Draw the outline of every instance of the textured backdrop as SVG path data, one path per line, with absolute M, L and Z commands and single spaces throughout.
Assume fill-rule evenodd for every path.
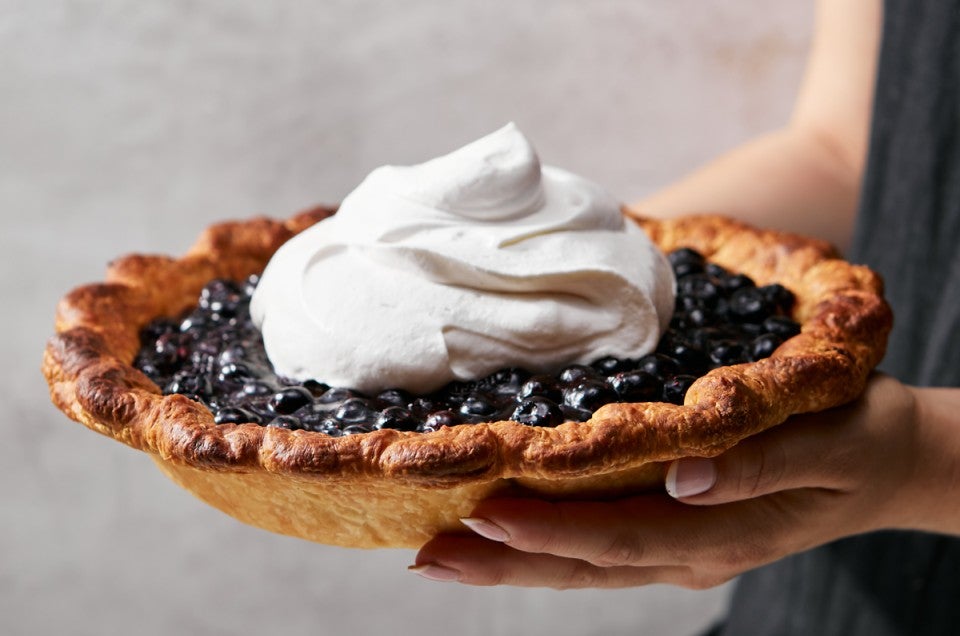
M 201 229 L 213 221 L 262 213 L 285 215 L 318 201 L 337 201 L 372 168 L 383 163 L 415 162 L 443 153 L 513 120 L 533 141 L 543 159 L 601 182 L 624 201 L 635 199 L 734 143 L 784 121 L 795 91 L 811 24 L 807 3 L 610 0 L 450 1 L 244 1 L 0 0 L 0 289 L 2 435 L 0 439 L 0 634 L 368 634 L 551 635 L 690 634 L 706 625 L 721 609 L 726 589 L 692 592 L 663 587 L 618 591 L 475 589 L 426 582 L 404 571 L 412 552 L 342 550 L 272 535 L 240 524 L 195 500 L 161 477 L 146 457 L 72 423 L 50 406 L 37 368 L 58 297 L 75 285 L 100 278 L 107 260 L 130 251 L 182 253 Z

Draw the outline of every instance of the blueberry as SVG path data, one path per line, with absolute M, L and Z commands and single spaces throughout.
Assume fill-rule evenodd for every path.
M 630 367 L 630 362 L 613 356 L 605 356 L 593 362 L 590 366 L 602 376 L 610 376 L 620 372 L 625 371 Z
M 761 322 L 773 312 L 773 306 L 761 288 L 743 288 L 734 292 L 729 301 L 729 310 L 733 317 L 743 322 Z
M 530 378 L 520 389 L 517 394 L 517 398 L 521 399 L 534 396 L 542 397 L 555 402 L 562 402 L 563 398 L 562 392 L 556 379 L 548 375 L 538 375 Z
M 180 334 L 172 333 L 161 335 L 154 343 L 154 361 L 160 368 L 168 368 L 178 364 L 189 355 L 189 349 Z
M 429 397 L 416 397 L 411 401 L 410 408 L 414 415 L 420 418 L 424 418 L 430 414 L 437 411 L 442 411 L 448 408 L 449 404 L 441 400 Z
M 259 416 L 262 421 L 267 421 L 277 416 L 277 414 L 267 407 L 265 399 L 253 399 L 241 400 L 238 402 L 234 402 L 227 400 L 232 406 L 238 406 Z
M 710 350 L 709 356 L 713 366 L 725 366 L 737 364 L 746 361 L 746 354 L 742 344 L 733 340 L 722 340 L 713 344 Z
M 589 410 L 573 407 L 565 404 L 560 407 L 565 421 L 584 422 L 592 418 L 593 413 Z
M 317 402 L 324 404 L 334 404 L 343 402 L 351 398 L 358 397 L 358 395 L 353 391 L 349 389 L 337 387 L 332 387 L 318 397 Z
M 242 293 L 248 298 L 252 297 L 253 294 L 258 284 L 259 284 L 260 276 L 256 274 L 251 274 L 244 282 L 242 288 Z
M 696 274 L 682 277 L 678 282 L 677 295 L 683 299 L 692 299 L 693 303 L 693 307 L 711 307 L 715 305 L 720 296 L 720 291 L 716 283 L 716 279 L 704 274 Z
M 498 395 L 515 395 L 523 384 L 531 375 L 528 371 L 514 367 L 499 370 L 482 379 L 478 384 L 478 389 Z
M 187 395 L 204 396 L 209 396 L 212 392 L 212 387 L 208 378 L 203 375 L 195 375 L 188 372 L 180 372 L 174 376 L 173 380 L 168 384 L 165 390 L 166 393 Z
M 673 251 L 668 254 L 668 259 L 673 269 L 675 274 L 678 278 L 690 274 L 701 272 L 705 265 L 705 260 L 702 254 L 695 250 L 684 247 Z
M 341 431 L 341 435 L 346 436 L 358 434 L 362 434 L 370 432 L 374 430 L 371 426 L 363 424 L 349 424 L 351 425 L 344 426 Z
M 276 385 L 271 384 L 263 380 L 249 380 L 243 384 L 242 391 L 245 395 L 254 396 L 266 396 L 275 393 L 277 389 Z
M 795 302 L 795 297 L 793 293 L 785 287 L 778 283 L 774 283 L 759 288 L 768 302 L 778 311 L 785 313 L 789 313 Z
M 703 271 L 701 266 L 694 263 L 678 263 L 673 269 L 675 277 L 679 279 L 686 276 L 700 273 Z
M 292 415 L 298 418 L 303 429 L 316 432 L 320 432 L 326 422 L 331 421 L 339 428 L 339 424 L 325 413 L 310 410 L 309 407 L 298 411 Z
M 294 412 L 311 402 L 313 398 L 311 393 L 306 389 L 300 386 L 292 386 L 281 390 L 273 395 L 268 402 L 268 406 L 275 412 L 281 414 L 289 414 Z
M 475 392 L 477 386 L 473 383 L 460 381 L 453 381 L 444 386 L 438 393 L 433 396 L 436 399 L 447 402 L 451 405 L 459 406 L 462 403 Z
M 437 430 L 444 426 L 454 426 L 463 422 L 463 418 L 456 412 L 449 410 L 441 410 L 430 413 L 425 420 L 421 430 L 428 431 L 432 431 Z
M 571 407 L 592 412 L 604 405 L 617 401 L 618 395 L 606 383 L 590 380 L 586 380 L 573 387 L 564 391 L 564 403 Z
M 325 417 L 318 413 L 314 413 L 300 417 L 301 425 L 304 430 L 320 433 L 333 437 L 339 437 L 342 433 L 339 422 L 331 417 Z
M 241 292 L 240 287 L 235 283 L 227 279 L 214 279 L 207 284 L 201 291 L 199 302 L 199 307 L 203 309 L 210 309 L 217 312 L 213 307 L 214 303 L 218 303 L 223 304 L 231 301 L 236 302 Z
M 740 289 L 748 288 L 752 288 L 756 286 L 752 278 L 743 274 L 737 274 L 733 275 L 729 275 L 720 281 L 724 289 L 730 292 Z
M 300 420 L 292 415 L 278 415 L 268 422 L 267 426 L 269 427 L 282 428 L 290 430 L 296 430 L 302 428 Z
M 222 382 L 231 382 L 244 383 L 256 379 L 258 374 L 249 366 L 243 363 L 233 363 L 222 366 L 218 375 L 218 380 Z
M 781 338 L 775 334 L 769 333 L 758 336 L 752 341 L 749 347 L 749 353 L 751 360 L 759 360 L 770 356 L 782 342 Z
M 738 325 L 740 334 L 743 339 L 750 340 L 766 332 L 765 331 L 761 323 L 745 322 Z
M 668 349 L 667 354 L 679 362 L 680 370 L 688 374 L 701 375 L 709 368 L 709 359 L 703 352 L 689 343 L 678 342 L 674 344 Z
M 583 365 L 575 364 L 567 367 L 562 370 L 559 375 L 560 382 L 568 385 L 577 384 L 587 380 L 600 380 L 599 374 L 590 367 Z
M 528 397 L 523 400 L 512 413 L 510 419 L 526 425 L 554 427 L 564 421 L 563 413 L 559 405 L 552 401 L 541 397 Z
M 182 367 L 182 371 L 189 371 L 195 374 L 201 374 L 206 376 L 212 380 L 215 376 L 214 370 L 219 370 L 213 357 L 198 351 L 193 351 L 186 361 L 185 359 Z
M 720 327 L 712 326 L 689 330 L 688 335 L 691 343 L 697 348 L 703 350 L 709 350 L 713 343 L 723 340 L 728 340 L 736 337 L 736 332 L 731 331 Z
M 668 376 L 676 374 L 680 372 L 680 362 L 674 358 L 661 353 L 647 354 L 638 360 L 638 368 L 649 373 L 662 380 L 666 379 Z
M 498 413 L 499 409 L 495 402 L 488 396 L 481 394 L 473 394 L 465 399 L 459 407 L 459 412 L 465 416 L 476 418 L 485 418 L 493 416 Z
M 172 320 L 164 318 L 160 318 L 152 321 L 142 328 L 140 335 L 141 345 L 145 347 L 149 346 L 162 336 L 174 333 L 178 328 L 177 323 Z
M 325 420 L 317 430 L 315 431 L 331 437 L 339 437 L 343 435 L 343 431 L 339 425 L 335 420 Z
M 420 423 L 412 416 L 410 411 L 405 408 L 398 406 L 391 406 L 386 408 L 380 413 L 375 422 L 375 428 L 380 429 L 393 429 L 407 431 L 415 431 Z
M 703 327 L 712 323 L 714 318 L 711 312 L 705 308 L 697 307 L 687 312 L 684 328 L 690 328 Z
M 664 401 L 682 406 L 687 391 L 697 378 L 692 375 L 676 375 L 669 379 L 664 383 L 663 394 Z
M 715 323 L 726 323 L 730 322 L 730 312 L 729 308 L 730 304 L 729 297 L 720 297 L 716 304 L 711 310 L 712 315 Z
M 234 363 L 242 363 L 246 358 L 248 353 L 246 347 L 238 343 L 230 344 L 220 352 L 218 356 L 218 363 L 222 366 Z
M 377 395 L 376 400 L 383 405 L 388 406 L 407 407 L 413 400 L 412 395 L 401 389 L 394 388 L 385 390 Z
M 168 382 L 161 379 L 163 375 L 154 363 L 140 360 L 139 360 L 134 364 L 138 369 L 159 386 L 165 386 Z
M 691 322 L 689 318 L 689 312 L 701 310 L 691 302 L 691 306 L 688 308 L 676 308 L 671 318 L 668 327 L 670 331 L 679 332 L 685 332 L 690 326 Z
M 209 325 L 212 320 L 211 315 L 197 311 L 194 311 L 180 323 L 179 328 L 181 332 L 192 332 L 197 333 L 202 330 L 209 327 Z
M 335 410 L 334 417 L 340 422 L 346 424 L 362 424 L 371 423 L 376 417 L 376 412 L 366 399 L 354 397 L 346 400 Z M 346 427 L 344 431 L 346 434 Z
M 799 324 L 790 318 L 783 316 L 769 316 L 762 324 L 764 331 L 768 333 L 774 334 L 785 340 L 794 336 L 800 333 L 801 329 Z
M 704 268 L 705 273 L 711 276 L 721 280 L 731 275 L 731 273 L 724 267 L 718 264 L 710 262 Z
M 214 419 L 215 423 L 220 424 L 232 423 L 236 424 L 247 423 L 254 423 L 258 424 L 262 421 L 260 417 L 254 413 L 245 409 L 237 407 L 232 407 L 228 406 L 217 410 Z
M 645 371 L 620 372 L 610 379 L 610 384 L 620 402 L 641 402 L 656 401 L 660 398 L 663 384 L 656 376 Z

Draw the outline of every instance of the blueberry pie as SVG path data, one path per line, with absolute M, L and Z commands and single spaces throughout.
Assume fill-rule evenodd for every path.
M 261 219 L 212 226 L 184 258 L 135 255 L 111 263 L 106 282 L 80 287 L 63 298 L 43 365 L 54 403 L 73 420 L 150 454 L 165 474 L 207 502 L 245 522 L 278 532 L 336 545 L 416 547 L 441 530 L 451 530 L 484 497 L 503 491 L 530 492 L 549 497 L 612 496 L 662 483 L 662 462 L 686 455 L 713 455 L 793 414 L 829 408 L 855 399 L 883 354 L 892 319 L 878 277 L 868 269 L 841 261 L 826 244 L 790 235 L 754 229 L 720 217 L 693 217 L 670 221 L 638 221 L 655 243 L 670 255 L 678 281 L 677 311 L 655 352 L 632 361 L 609 356 L 544 375 L 509 367 L 473 382 L 459 381 L 422 396 L 389 387 L 377 395 L 280 377 L 271 371 L 244 304 L 270 256 L 289 238 L 332 212 L 318 208 L 285 221 Z M 710 321 L 718 312 L 733 317 L 728 325 Z
M 110 263 L 105 282 L 76 288 L 61 301 L 42 365 L 54 402 L 68 417 L 150 455 L 164 473 L 204 501 L 249 524 L 322 543 L 361 547 L 417 547 L 439 532 L 455 530 L 481 499 L 499 493 L 560 497 L 611 497 L 662 486 L 664 463 L 681 456 L 711 456 L 796 414 L 831 408 L 855 399 L 884 353 L 892 318 L 876 273 L 844 261 L 826 243 L 789 234 L 760 230 L 716 215 L 654 221 L 617 206 L 591 184 L 564 171 L 541 165 L 513 126 L 449 155 L 418 166 L 375 170 L 338 208 L 315 208 L 284 221 L 262 218 L 210 226 L 184 258 L 133 254 Z

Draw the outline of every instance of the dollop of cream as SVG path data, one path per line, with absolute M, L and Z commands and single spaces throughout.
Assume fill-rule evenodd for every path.
M 271 259 L 251 302 L 252 319 L 262 332 L 268 356 L 279 374 L 302 380 L 311 379 L 368 392 L 397 387 L 424 394 L 456 379 L 473 379 L 510 365 L 538 372 L 554 371 L 570 363 L 586 363 L 605 355 L 636 358 L 653 350 L 670 319 L 674 304 L 675 280 L 666 258 L 634 223 L 623 218 L 618 203 L 598 185 L 568 172 L 541 164 L 532 146 L 515 125 L 511 124 L 447 155 L 413 166 L 378 167 L 344 200 L 337 214 L 290 239 Z

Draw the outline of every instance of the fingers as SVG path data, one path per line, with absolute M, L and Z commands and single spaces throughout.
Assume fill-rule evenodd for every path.
M 601 566 L 659 565 L 670 559 L 649 553 L 639 529 L 654 516 L 666 521 L 670 516 L 666 508 L 673 508 L 675 513 L 684 513 L 686 507 L 661 496 L 646 498 L 641 497 L 613 502 L 551 502 L 533 499 L 497 499 L 481 503 L 465 524 L 475 532 L 490 540 L 507 544 L 513 549 L 531 553 L 547 553 L 562 557 L 571 558 Z M 667 547 L 661 543 L 657 547 L 664 551 Z
M 548 587 L 556 589 L 629 587 L 657 583 L 669 583 L 689 587 L 706 587 L 709 583 L 718 584 L 723 581 L 697 581 L 689 567 L 671 566 L 640 568 L 624 566 L 602 567 L 580 560 L 541 553 L 520 552 L 505 545 L 470 536 L 447 535 L 433 539 L 421 549 L 411 570 L 428 579 L 439 581 L 451 581 L 480 586 L 505 585 L 529 587 Z
M 674 501 L 662 494 L 607 502 L 551 502 L 523 499 L 496 499 L 482 503 L 465 523 L 476 533 L 496 544 L 508 546 L 515 553 L 547 554 L 588 563 L 601 568 L 630 567 L 652 568 L 697 565 L 700 571 L 720 573 L 771 560 L 782 553 L 783 540 L 793 523 L 793 511 L 805 505 L 802 500 L 789 501 L 787 506 L 773 500 L 708 507 L 693 507 Z M 762 541 L 744 540 L 745 528 Z
M 840 491 L 870 488 L 883 492 L 880 482 L 891 473 L 891 466 L 917 456 L 913 449 L 916 412 L 913 394 L 894 378 L 878 374 L 873 376 L 864 393 L 855 403 L 823 412 L 792 417 L 782 425 L 746 439 L 716 458 L 687 458 L 675 460 L 668 469 L 665 486 L 670 495 L 688 504 L 717 504 L 750 499 L 798 488 L 816 488 Z
M 612 587 L 665 583 L 698 589 L 717 585 L 744 571 L 772 561 L 788 553 L 826 540 L 833 525 L 816 517 L 824 507 L 821 492 L 785 493 L 751 501 L 715 506 L 688 506 L 661 494 L 605 503 L 550 502 L 514 499 L 491 500 L 478 507 L 468 524 L 479 536 L 445 535 L 428 542 L 417 556 L 414 571 L 429 579 L 484 585 L 546 586 L 555 588 Z M 811 535 L 796 536 L 793 531 L 804 523 L 812 523 L 821 537 L 811 543 Z
M 794 418 L 786 425 L 744 440 L 718 457 L 710 458 L 683 458 L 671 462 L 666 475 L 665 488 L 670 495 L 688 504 L 718 504 L 751 499 L 778 492 L 800 488 L 843 489 L 851 485 L 851 473 L 844 469 L 850 461 L 838 461 L 839 453 L 849 454 L 849 447 L 837 439 L 844 433 L 839 426 L 831 426 L 831 421 L 842 416 L 838 413 L 828 413 Z
M 608 502 L 553 502 L 531 499 L 499 499 L 482 502 L 464 523 L 478 536 L 438 537 L 422 548 L 414 571 L 428 578 L 484 585 L 501 584 L 556 587 L 616 587 L 657 582 L 700 588 L 719 584 L 747 570 L 840 537 L 881 527 L 876 512 L 903 474 L 883 478 L 911 440 L 913 402 L 894 390 L 900 385 L 880 378 L 872 383 L 858 404 L 824 413 L 793 418 L 789 423 L 748 439 L 714 459 L 680 459 L 669 468 L 666 486 L 671 496 L 652 494 Z

